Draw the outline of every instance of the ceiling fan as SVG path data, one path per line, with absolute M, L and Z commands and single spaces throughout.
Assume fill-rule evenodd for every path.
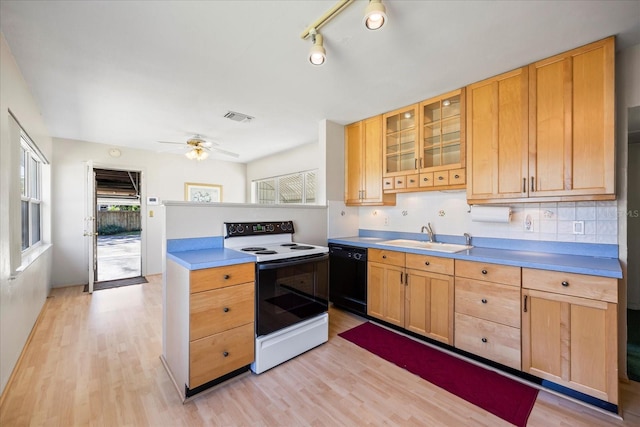
M 184 155 L 191 160 L 203 160 L 207 158 L 212 150 L 219 153 L 236 158 L 238 158 L 239 154 L 222 149 L 217 147 L 219 144 L 215 142 L 207 141 L 198 133 L 191 137 L 185 142 L 162 141 L 158 141 L 159 143 L 185 145 L 191 149 Z

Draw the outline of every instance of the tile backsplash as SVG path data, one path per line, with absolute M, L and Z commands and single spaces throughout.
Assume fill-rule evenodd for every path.
M 472 222 L 465 192 L 448 192 L 398 194 L 396 207 L 359 207 L 359 228 L 386 231 L 419 232 L 422 226 L 430 222 L 436 234 L 461 235 L 466 232 L 478 237 L 508 238 L 515 239 L 572 242 L 618 244 L 618 214 L 616 201 L 580 202 L 526 203 L 502 204 L 511 207 L 512 214 L 510 223 Z M 574 221 L 583 221 L 583 234 L 574 234 Z M 533 231 L 526 231 L 524 223 L 528 215 L 533 220 Z

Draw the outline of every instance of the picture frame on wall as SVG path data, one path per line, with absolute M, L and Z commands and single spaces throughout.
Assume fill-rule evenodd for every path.
M 222 185 L 199 183 L 186 183 L 185 185 L 185 201 L 204 203 L 217 203 L 222 202 Z

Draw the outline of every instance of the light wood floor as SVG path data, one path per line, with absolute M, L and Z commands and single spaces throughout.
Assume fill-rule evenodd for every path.
M 340 332 L 359 324 L 364 320 L 336 309 L 330 312 L 330 341 L 325 344 L 259 376 L 250 374 L 231 381 L 183 405 L 161 363 L 161 276 L 150 276 L 148 284 L 99 291 L 90 296 L 77 287 L 54 289 L 46 304 L 39 324 L 0 409 L 0 426 L 61 426 L 84 425 L 107 426 L 197 426 L 201 425 L 316 426 L 363 425 L 496 426 L 509 425 L 504 421 L 336 336 Z M 640 425 L 640 383 L 622 384 L 622 402 L 625 420 L 619 420 L 545 392 L 540 393 L 529 420 L 529 426 Z

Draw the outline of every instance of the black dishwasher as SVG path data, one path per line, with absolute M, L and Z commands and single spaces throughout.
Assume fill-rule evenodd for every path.
M 358 247 L 329 243 L 329 250 L 330 262 L 329 285 L 330 291 L 329 293 L 330 299 L 336 307 L 344 309 L 360 315 L 367 315 L 367 249 Z

